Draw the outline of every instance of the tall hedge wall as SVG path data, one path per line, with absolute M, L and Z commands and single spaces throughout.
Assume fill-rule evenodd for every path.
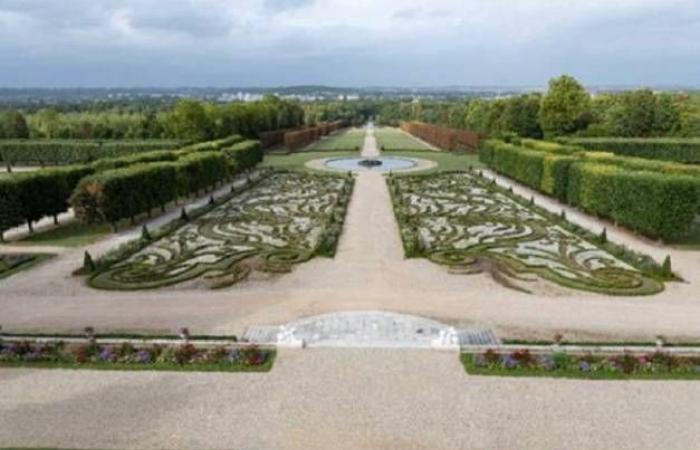
M 74 188 L 82 178 L 93 173 L 94 169 L 88 166 L 69 166 L 61 168 L 48 169 L 0 178 L 0 232 L 6 231 L 23 223 L 27 223 L 31 231 L 33 223 L 45 217 L 56 217 L 60 214 L 67 211 L 69 207 L 68 200 Z
M 230 169 L 233 174 L 238 173 L 241 171 L 248 170 L 254 167 L 263 160 L 264 155 L 260 141 L 248 140 L 224 149 L 223 152 L 229 161 Z
M 587 163 L 577 163 L 572 166 L 571 171 L 568 197 L 570 202 L 579 206 L 585 211 L 609 218 L 620 224 L 650 237 L 670 239 L 679 237 L 685 234 L 696 217 L 700 201 L 700 189 L 697 179 L 688 176 L 626 170 L 620 167 Z
M 563 202 L 578 206 L 591 213 L 608 218 L 641 233 L 654 238 L 674 239 L 687 234 L 700 208 L 700 170 L 692 166 L 633 158 L 627 158 L 605 153 L 580 152 L 573 148 L 547 146 L 538 151 L 533 143 L 523 143 L 526 147 L 489 139 L 480 146 L 480 159 L 495 170 L 513 178 L 530 187 L 554 196 Z
M 117 157 L 138 153 L 174 149 L 182 145 L 181 141 L 169 140 L 123 141 L 92 141 L 70 140 L 44 140 L 33 139 L 29 140 L 0 140 L 0 160 L 8 164 L 47 165 L 61 165 L 92 162 L 99 159 Z
M 161 207 L 174 200 L 212 187 L 236 174 L 253 167 L 262 160 L 263 154 L 258 141 L 244 141 L 218 151 L 203 151 L 204 145 L 194 150 L 176 152 L 180 157 L 173 162 L 158 162 L 105 171 L 83 179 L 75 190 L 70 200 L 78 218 L 88 223 L 97 223 L 104 222 L 115 224 L 123 218 L 132 218 L 143 213 L 148 213 L 154 208 Z
M 132 218 L 157 206 L 161 206 L 177 198 L 178 194 L 177 166 L 172 163 L 152 163 L 107 171 L 92 175 L 83 179 L 72 194 L 70 201 L 78 218 L 86 223 L 98 223 L 105 222 L 113 224 L 124 218 Z
M 690 139 L 674 138 L 570 138 L 561 140 L 562 143 L 571 144 L 582 147 L 588 150 L 609 152 L 620 155 L 649 159 L 671 161 L 685 163 L 700 164 L 700 139 L 694 138 Z

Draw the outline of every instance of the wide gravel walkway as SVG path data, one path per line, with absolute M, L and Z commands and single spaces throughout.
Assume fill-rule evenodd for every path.
M 427 351 L 325 350 L 283 351 L 270 374 L 208 374 L 22 370 L 0 370 L 0 444 L 4 446 L 118 449 L 402 449 L 606 449 L 697 449 L 700 436 L 700 382 L 625 382 L 475 377 L 465 374 L 455 354 Z

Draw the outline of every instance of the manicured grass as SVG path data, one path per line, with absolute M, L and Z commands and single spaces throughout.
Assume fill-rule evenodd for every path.
M 0 368 L 50 369 L 73 370 L 127 371 L 154 371 L 187 372 L 269 372 L 272 368 L 276 355 L 276 351 L 270 350 L 266 360 L 263 364 L 254 366 L 243 364 L 188 363 L 183 365 L 174 363 L 154 363 L 150 364 L 126 363 L 95 363 L 91 362 L 80 364 L 72 362 L 0 362 Z
M 311 146 L 307 151 L 359 151 L 362 147 L 364 143 L 365 132 L 363 129 L 353 128 L 351 129 L 343 130 L 325 138 L 323 138 Z
M 424 143 L 398 128 L 382 127 L 375 129 L 375 135 L 379 148 L 388 151 L 400 151 L 423 150 L 434 150 Z
M 300 170 L 315 171 L 304 166 L 309 161 L 329 157 L 328 152 L 320 152 L 303 152 L 284 155 L 266 155 L 265 159 L 261 166 L 264 168 L 270 168 L 286 170 Z M 333 154 L 333 157 L 356 157 L 358 152 L 340 152 Z M 323 171 L 324 174 L 329 172 Z
M 433 161 L 437 163 L 438 167 L 420 173 L 434 173 L 444 171 L 465 170 L 470 167 L 479 168 L 485 167 L 479 160 L 478 155 L 472 154 L 457 154 L 433 151 L 392 151 L 383 153 L 388 156 L 419 158 Z M 267 155 L 262 167 L 290 170 L 302 170 L 315 171 L 304 166 L 308 161 L 330 157 L 327 152 L 305 152 L 285 155 Z M 338 152 L 333 154 L 333 157 L 356 157 L 357 153 Z
M 436 173 L 446 171 L 460 171 L 467 170 L 471 167 L 476 168 L 481 168 L 486 167 L 480 162 L 477 154 L 461 154 L 433 151 L 387 151 L 383 153 L 389 156 L 402 156 L 412 158 L 417 158 L 429 160 L 436 162 L 439 167 L 420 172 L 421 174 L 428 173 Z
M 65 247 L 81 247 L 92 243 L 109 234 L 110 230 L 109 226 L 105 224 L 99 225 L 86 225 L 76 221 L 73 221 L 52 229 L 30 235 L 15 243 L 17 244 L 38 245 Z
M 503 377 L 561 378 L 572 379 L 597 380 L 700 380 L 700 373 L 696 372 L 681 371 L 661 372 L 652 373 L 648 372 L 638 372 L 627 374 L 620 371 L 606 370 L 601 370 L 586 372 L 574 369 L 564 369 L 546 370 L 539 368 L 530 369 L 521 367 L 510 369 L 499 367 L 476 367 L 474 354 L 460 354 L 460 360 L 468 374 L 473 375 Z

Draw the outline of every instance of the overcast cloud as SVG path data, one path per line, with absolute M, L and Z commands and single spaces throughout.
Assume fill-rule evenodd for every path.
M 358 85 L 542 85 L 550 77 L 567 71 L 589 84 L 671 84 L 700 85 L 700 5 L 697 0 L 255 0 L 0 0 L 0 86 L 259 86 L 303 84 Z

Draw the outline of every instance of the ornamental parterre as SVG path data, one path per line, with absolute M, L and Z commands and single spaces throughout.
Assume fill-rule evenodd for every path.
M 312 175 L 289 172 L 274 174 L 231 200 L 178 229 L 90 279 L 90 285 L 104 289 L 150 289 L 183 282 L 206 274 L 212 287 L 226 287 L 242 280 L 253 270 L 269 272 L 289 272 L 294 264 L 302 263 L 317 255 L 330 256 L 334 255 L 354 180 L 348 176 Z
M 589 241 L 564 228 L 561 223 L 546 217 L 524 201 L 516 201 L 516 197 L 472 172 L 461 172 L 427 176 L 395 176 L 388 179 L 407 257 L 422 256 L 436 263 L 449 266 L 453 273 L 467 274 L 489 272 L 499 281 L 510 287 L 527 291 L 527 283 L 539 277 L 567 287 L 616 295 L 647 295 L 663 291 L 663 283 L 653 279 Z

